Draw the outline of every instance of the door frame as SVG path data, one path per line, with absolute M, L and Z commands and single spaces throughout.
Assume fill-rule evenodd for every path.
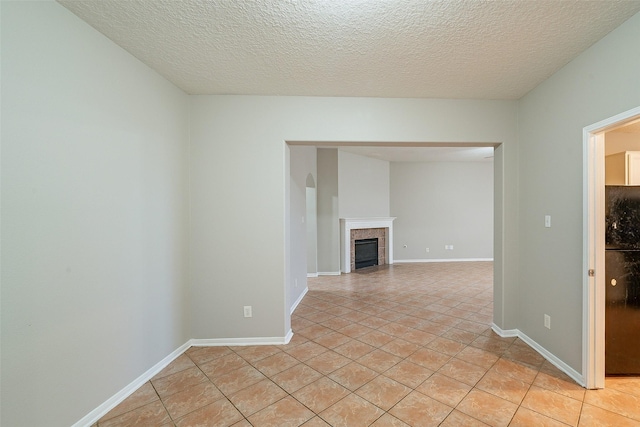
M 604 257 L 605 241 L 604 193 L 605 179 L 605 149 L 604 132 L 640 118 L 640 106 L 624 112 L 583 128 L 583 284 L 583 372 L 584 386 L 589 389 L 604 388 L 605 382 L 605 287 L 598 285 L 604 283 L 605 271 Z

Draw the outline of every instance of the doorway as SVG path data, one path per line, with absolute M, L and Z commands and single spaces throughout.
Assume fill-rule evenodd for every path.
M 604 215 L 605 189 L 605 133 L 640 119 L 640 106 L 584 128 L 583 132 L 584 190 L 583 209 L 584 215 L 583 252 L 584 276 L 583 285 L 583 372 L 585 387 L 590 389 L 605 388 L 605 289 L 603 285 L 605 280 L 605 219 Z
M 291 156 L 289 160 L 290 177 L 291 181 L 288 210 L 290 219 L 289 224 L 291 254 L 288 258 L 287 269 L 290 275 L 285 286 L 290 297 L 287 312 L 291 313 L 297 303 L 303 296 L 306 278 L 314 274 L 306 268 L 312 263 L 302 266 L 298 264 L 301 258 L 306 258 L 309 243 L 314 239 L 303 238 L 303 230 L 300 226 L 300 213 L 310 206 L 304 206 L 305 192 L 310 189 L 304 183 L 310 171 L 316 171 L 311 175 L 315 178 L 317 209 L 321 206 L 321 187 L 320 182 L 324 182 L 315 162 L 308 159 L 309 149 L 320 149 L 352 147 L 362 148 L 375 147 L 375 151 L 381 152 L 383 148 L 395 149 L 422 148 L 430 148 L 440 152 L 440 149 L 485 148 L 489 149 L 486 159 L 493 165 L 493 217 L 488 220 L 493 221 L 493 227 L 494 293 L 495 302 L 494 309 L 494 325 L 502 330 L 510 329 L 505 327 L 505 307 L 509 307 L 508 300 L 513 296 L 505 293 L 503 286 L 503 277 L 506 271 L 504 257 L 509 257 L 503 249 L 505 226 L 504 217 L 505 183 L 503 178 L 504 172 L 505 150 L 502 144 L 491 142 L 467 143 L 423 143 L 351 142 L 285 141 Z M 324 270 L 320 257 L 322 251 L 318 245 L 316 256 L 316 274 L 330 275 L 334 270 Z M 431 245 L 431 253 L 422 246 L 421 256 L 406 256 L 401 259 L 428 258 L 435 251 Z M 463 255 L 463 247 L 455 246 L 456 252 L 446 252 L 447 255 L 460 254 L 459 258 L 468 258 L 474 255 Z M 337 194 L 329 200 L 337 206 L 329 212 L 338 220 Z M 326 214 L 325 210 L 317 212 L 317 227 Z M 321 235 L 326 239 L 327 233 L 317 232 L 317 244 L 321 245 Z M 307 209 L 306 226 L 309 226 L 309 209 Z M 440 250 L 445 250 L 443 245 L 455 242 L 444 242 Z M 306 197 L 307 202 L 314 197 Z M 307 274 L 304 278 L 302 269 Z M 336 258 L 339 263 L 339 252 Z M 482 260 L 488 259 L 483 256 Z

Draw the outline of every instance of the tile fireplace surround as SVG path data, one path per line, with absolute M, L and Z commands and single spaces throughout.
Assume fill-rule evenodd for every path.
M 379 238 L 379 264 L 393 264 L 393 221 L 396 217 L 370 217 L 368 218 L 340 218 L 341 259 L 341 273 L 350 273 L 354 266 L 354 243 L 355 239 L 371 238 Z M 382 248 L 384 242 L 384 250 L 382 254 L 380 253 Z

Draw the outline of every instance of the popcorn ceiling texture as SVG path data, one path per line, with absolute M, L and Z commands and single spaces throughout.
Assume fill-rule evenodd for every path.
M 595 42 L 640 10 L 640 0 L 610 1 L 506 0 L 502 1 L 348 0 L 280 0 L 258 1 L 214 0 L 100 0 L 58 0 L 67 8 L 189 94 L 228 94 L 456 98 L 487 99 L 518 99 Z

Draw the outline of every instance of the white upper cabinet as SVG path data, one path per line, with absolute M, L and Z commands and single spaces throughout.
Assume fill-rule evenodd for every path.
M 625 151 L 619 153 L 613 154 L 605 157 L 605 185 L 640 185 L 640 151 Z

